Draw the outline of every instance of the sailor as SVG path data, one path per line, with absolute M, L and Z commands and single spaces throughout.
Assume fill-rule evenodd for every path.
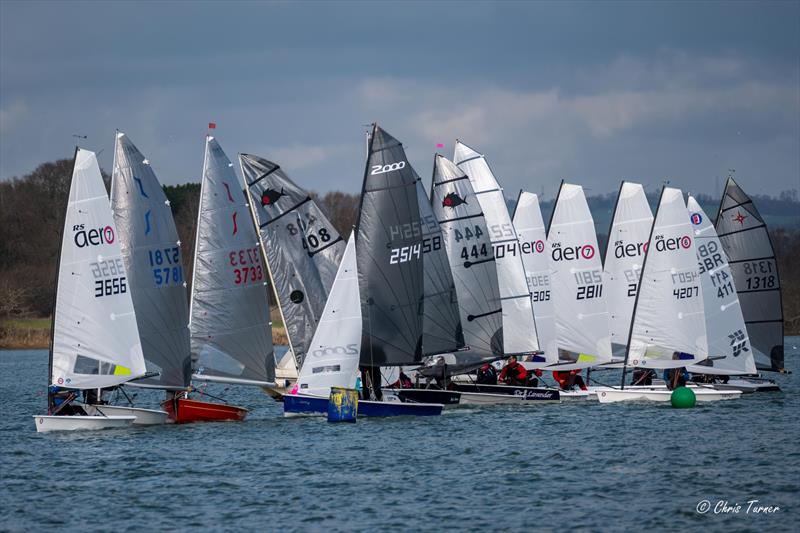
M 477 374 L 477 384 L 493 385 L 497 385 L 497 372 L 495 368 L 492 364 L 487 362 L 478 369 Z
M 656 377 L 656 372 L 652 369 L 636 368 L 633 373 L 631 385 L 641 385 L 648 386 L 652 385 L 652 379 Z
M 397 380 L 389 385 L 389 388 L 395 388 L 408 389 L 413 388 L 413 382 L 409 376 L 404 373 L 401 368 L 399 372 L 399 376 Z
M 572 390 L 577 385 L 582 390 L 588 390 L 580 374 L 582 370 L 576 369 L 575 370 L 563 371 L 553 371 L 553 375 L 561 390 Z
M 518 363 L 515 356 L 511 356 L 499 375 L 499 381 L 508 385 L 527 386 L 528 382 L 528 372 L 522 364 Z

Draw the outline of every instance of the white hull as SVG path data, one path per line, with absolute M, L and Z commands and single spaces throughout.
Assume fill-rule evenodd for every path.
M 640 388 L 629 389 L 597 388 L 597 397 L 600 403 L 612 403 L 629 401 L 669 402 L 671 398 L 672 390 L 664 389 Z M 705 402 L 735 399 L 740 397 L 743 392 L 732 390 L 720 390 L 692 388 L 698 402 Z
M 559 390 L 560 398 L 562 402 L 570 402 L 579 401 L 596 400 L 596 395 L 589 391 L 577 390 L 571 391 L 567 391 Z
M 33 417 L 36 425 L 37 432 L 62 431 L 89 430 L 96 430 L 117 428 L 121 428 L 131 426 L 136 418 L 135 416 L 66 416 L 39 415 Z
M 81 406 L 89 415 L 94 416 L 100 415 L 113 416 L 135 416 L 134 425 L 158 425 L 167 423 L 168 419 L 168 412 L 160 410 L 108 405 L 100 405 L 100 406 L 81 404 L 76 404 Z
M 516 395 L 506 394 L 478 393 L 474 392 L 460 392 L 461 396 L 459 405 L 537 405 L 549 403 L 559 403 L 559 400 L 526 399 L 525 397 Z

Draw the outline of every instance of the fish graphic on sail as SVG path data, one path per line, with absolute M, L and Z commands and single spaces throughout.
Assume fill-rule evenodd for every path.
M 549 251 L 550 276 L 559 358 L 558 370 L 586 368 L 609 362 L 612 356 L 603 273 L 594 224 L 582 186 L 562 182 L 555 202 L 547 236 Z
M 274 285 L 282 317 L 296 365 L 300 368 L 323 310 L 345 246 L 345 242 L 308 193 L 294 183 L 276 163 L 254 155 L 240 154 L 239 161 L 248 192 L 252 215 L 258 227 L 266 258 L 269 275 Z
M 527 284 L 525 272 L 521 257 L 519 240 L 509 215 L 502 189 L 490 168 L 484 156 L 458 140 L 455 147 L 454 162 L 469 178 L 487 222 L 498 274 L 503 316 L 503 347 L 506 355 L 525 355 L 530 357 L 534 363 L 545 363 L 545 358 L 538 354 L 540 350 L 535 322 L 530 290 Z
M 157 372 L 157 376 L 142 380 L 136 384 L 171 390 L 184 389 L 191 383 L 191 365 L 187 293 L 182 260 L 181 245 L 169 203 L 149 162 L 124 133 L 118 131 L 116 138 L 111 190 L 111 204 L 118 230 L 122 253 L 134 306 L 145 359 L 148 365 L 148 371 Z
M 689 372 L 721 375 L 756 374 L 754 359 L 729 263 L 713 225 L 694 197 L 689 195 L 687 205 L 690 219 L 694 232 L 701 288 L 703 295 L 709 358 L 696 365 L 688 367 Z
M 262 262 L 262 251 L 249 212 L 249 208 L 232 164 L 214 137 L 207 135 L 199 204 L 190 309 L 191 350 L 195 372 L 194 377 L 205 380 L 254 385 L 268 385 L 274 383 L 275 369 L 272 341 L 266 266 Z
M 728 259 L 748 334 L 757 370 L 780 372 L 784 370 L 783 319 L 780 279 L 774 250 L 766 224 L 749 196 L 740 187 L 730 176 L 726 183 L 715 225 L 717 234 Z
M 558 348 L 549 264 L 550 249 L 547 242 L 546 231 L 537 195 L 520 190 L 513 216 L 513 224 L 519 237 L 520 249 L 527 279 L 532 298 L 534 315 L 540 344 L 546 364 L 554 364 L 558 362 Z
M 653 221 L 653 216 L 644 189 L 641 184 L 622 181 L 615 205 L 605 250 L 603 280 L 609 317 L 612 352 L 618 359 L 623 358 L 627 344 L 632 314 L 643 261 Z

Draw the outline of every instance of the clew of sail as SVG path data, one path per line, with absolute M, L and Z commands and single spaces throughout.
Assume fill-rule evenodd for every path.
M 158 376 L 136 382 L 142 385 L 168 389 L 183 389 L 191 383 L 191 365 L 187 293 L 182 260 L 181 245 L 169 203 L 149 162 L 124 133 L 118 132 L 116 138 L 111 194 L 111 203 L 119 235 L 123 258 L 127 272 L 145 359 L 151 372 L 158 372 Z
M 267 261 L 268 270 L 274 286 L 290 345 L 297 367 L 301 366 L 323 310 L 345 246 L 345 242 L 308 193 L 293 182 L 277 164 L 254 155 L 240 154 L 239 159 L 248 192 L 253 217 L 258 227 Z
M 751 199 L 732 178 L 728 178 L 715 224 L 720 241 L 729 261 L 754 357 L 757 369 L 769 371 L 784 371 L 783 319 L 780 279 L 772 243 L 766 225 Z
M 713 225 L 694 197 L 689 196 L 687 206 L 691 223 L 693 227 L 705 314 L 709 359 L 704 360 L 700 365 L 694 365 L 687 368 L 691 372 L 721 375 L 754 374 L 756 370 L 747 332 L 729 263 Z
M 555 316 L 550 279 L 549 256 L 550 252 L 546 236 L 546 231 L 537 195 L 522 190 L 517 201 L 513 217 L 513 223 L 519 239 L 523 263 L 532 298 L 534 314 L 540 346 L 544 353 L 544 363 L 532 366 L 542 366 L 558 363 L 558 351 Z M 526 367 L 532 367 L 530 363 L 526 363 Z
M 274 383 L 275 365 L 272 344 L 266 267 L 262 263 L 259 241 L 251 221 L 246 200 L 232 164 L 214 137 L 207 136 L 198 215 L 190 309 L 191 350 L 196 376 L 202 379 L 260 384 Z
M 526 354 L 533 355 L 534 362 L 543 362 L 544 358 L 534 354 L 539 351 L 539 345 L 530 292 L 527 282 L 519 248 L 520 244 L 515 230 L 510 218 L 503 193 L 484 156 L 457 140 L 455 148 L 454 163 L 469 177 L 487 222 L 498 274 L 503 316 L 503 345 L 505 354 Z
M 679 368 L 704 360 L 708 355 L 704 309 L 694 234 L 681 190 L 665 186 L 662 191 L 648 244 L 635 303 L 625 364 L 635 367 L 658 368 Z
M 130 289 L 130 280 L 122 257 L 119 236 L 108 201 L 108 197 L 95 154 L 90 151 L 78 149 L 76 153 L 62 238 L 53 326 L 53 336 L 50 383 L 60 387 L 78 389 L 98 388 L 115 386 L 145 374 L 145 364 Z

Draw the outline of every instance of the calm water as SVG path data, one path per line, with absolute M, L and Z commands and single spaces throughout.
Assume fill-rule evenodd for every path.
M 331 425 L 320 419 L 283 419 L 280 405 L 256 390 L 216 387 L 207 389 L 253 409 L 246 423 L 201 424 L 76 434 L 36 434 L 31 415 L 43 413 L 47 359 L 45 351 L 0 352 L 0 382 L 5 408 L 0 423 L 0 529 L 135 530 L 147 529 L 284 530 L 520 530 L 564 528 L 591 530 L 704 529 L 708 531 L 796 530 L 800 504 L 800 399 L 800 338 L 787 338 L 787 364 L 796 374 L 776 377 L 785 392 L 750 395 L 736 401 L 707 404 L 688 411 L 646 404 L 624 405 L 566 404 L 526 408 L 490 408 L 450 411 L 440 418 L 361 420 L 356 424 Z M 695 509 L 700 500 L 743 505 L 739 513 L 699 515 Z M 781 508 L 775 515 L 745 514 L 748 499 Z M 141 406 L 156 404 L 140 392 Z M 611 372 L 597 378 L 613 382 Z

